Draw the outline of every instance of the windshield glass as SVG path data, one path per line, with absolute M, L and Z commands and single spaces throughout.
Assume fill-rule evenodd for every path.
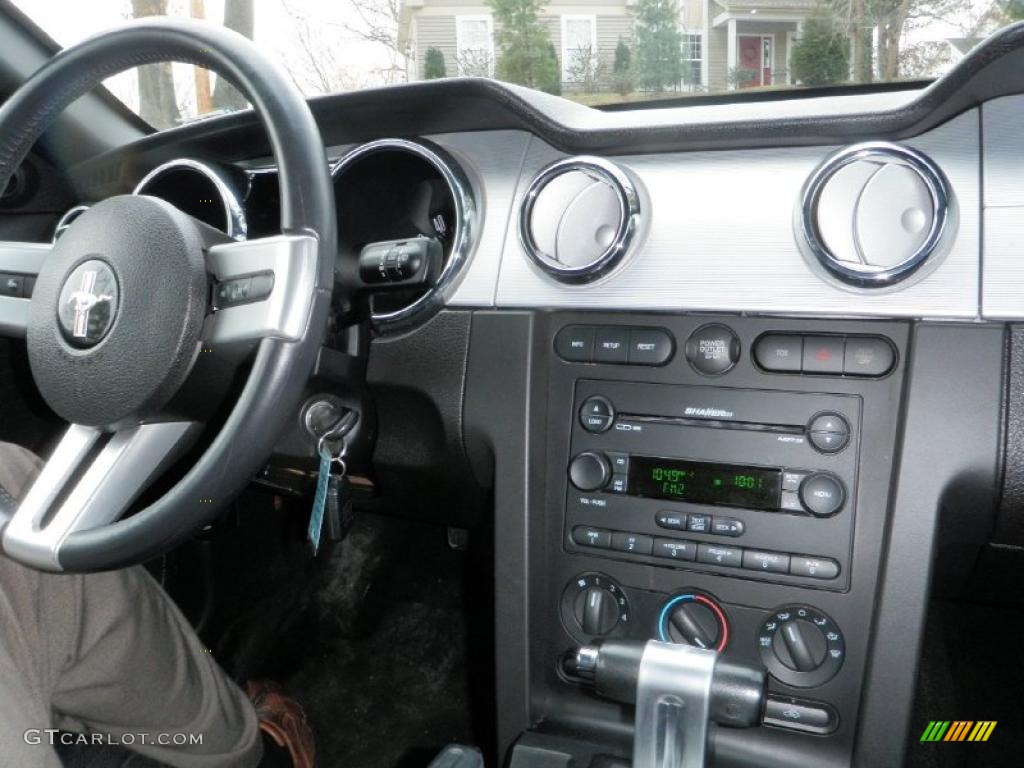
M 700 94 L 880 82 L 934 78 L 950 68 L 976 44 L 1001 26 L 1024 17 L 1024 0 L 551 0 L 151 0 L 16 0 L 16 5 L 62 47 L 128 19 L 154 15 L 197 18 L 228 26 L 255 40 L 261 50 L 278 61 L 306 96 L 443 77 L 484 76 L 516 83 L 595 106 Z M 162 128 L 247 106 L 237 93 L 214 75 L 190 65 L 152 65 L 111 78 L 106 87 L 152 126 Z

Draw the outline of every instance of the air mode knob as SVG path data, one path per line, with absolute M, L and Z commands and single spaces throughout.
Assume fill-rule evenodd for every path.
M 842 634 L 834 621 L 820 610 L 804 605 L 782 606 L 774 611 L 763 623 L 758 634 L 758 643 L 762 660 L 771 675 L 787 685 L 806 688 L 820 685 L 832 678 L 840 669 L 845 657 L 845 644 Z
M 571 460 L 568 471 L 570 480 L 575 487 L 582 491 L 594 491 L 603 488 L 611 478 L 611 469 L 608 459 L 601 453 L 590 451 L 586 451 L 578 454 Z

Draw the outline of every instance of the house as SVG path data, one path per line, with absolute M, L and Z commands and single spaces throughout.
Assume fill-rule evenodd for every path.
M 790 83 L 788 59 L 803 22 L 820 0 L 679 0 L 679 26 L 682 33 L 683 57 L 687 64 L 680 90 L 720 91 L 733 87 L 752 87 Z M 424 79 L 426 52 L 433 47 L 443 52 L 447 74 L 493 76 L 496 57 L 493 13 L 483 0 L 402 0 L 399 39 L 409 47 L 409 80 Z M 562 71 L 563 89 L 581 88 L 580 51 L 591 51 L 602 81 L 598 87 L 610 87 L 609 75 L 619 39 L 631 44 L 634 38 L 636 0 L 552 0 L 543 9 L 540 20 L 548 28 Z

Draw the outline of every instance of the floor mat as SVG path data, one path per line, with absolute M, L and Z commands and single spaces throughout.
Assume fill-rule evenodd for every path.
M 360 516 L 347 540 L 322 561 L 301 617 L 283 634 L 275 659 L 302 659 L 299 668 L 280 670 L 278 677 L 305 706 L 318 738 L 319 766 L 361 768 L 400 768 L 425 766 L 447 742 L 485 743 L 493 720 L 491 686 L 492 669 L 491 600 L 486 566 L 476 567 L 472 554 L 450 550 L 443 527 L 370 515 Z

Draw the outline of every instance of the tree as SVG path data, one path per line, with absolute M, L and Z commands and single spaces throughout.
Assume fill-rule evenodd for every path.
M 224 7 L 224 26 L 241 34 L 251 40 L 254 35 L 254 0 L 225 0 Z M 248 103 L 235 87 L 223 77 L 217 77 L 212 96 L 212 104 L 215 109 L 234 111 L 247 108 Z
M 400 38 L 399 34 L 402 24 L 402 12 L 405 4 L 403 0 L 348 0 L 348 4 L 353 10 L 352 14 L 345 14 L 345 18 L 352 18 L 353 22 L 343 24 L 349 32 L 366 41 L 378 44 L 387 50 L 390 62 L 389 67 L 385 70 L 379 70 L 384 77 L 385 83 L 406 82 L 408 74 L 408 62 L 410 51 L 408 42 Z
M 677 0 L 638 0 L 636 7 L 636 67 L 640 86 L 646 90 L 657 91 L 677 88 L 683 76 L 682 35 L 678 24 L 679 9 Z
M 631 50 L 627 43 L 620 37 L 617 44 L 614 54 L 612 73 L 613 85 L 617 93 L 624 96 L 632 92 L 635 87 L 635 82 Z
M 552 93 L 560 92 L 560 72 L 557 58 L 547 29 L 539 20 L 539 13 L 544 4 L 544 0 L 486 0 L 492 9 L 496 26 L 495 41 L 500 52 L 497 63 L 496 72 L 499 79 Z
M 170 62 L 160 62 L 139 67 L 138 74 L 139 102 L 139 116 L 157 129 L 169 128 L 181 121 L 181 115 L 175 95 L 172 67 Z M 137 19 L 152 16 L 167 15 L 167 0 L 131 0 L 132 17 Z
M 997 0 L 996 4 L 1002 15 L 1008 22 L 1015 21 L 1024 20 L 1024 0 Z
M 590 45 L 585 45 L 568 52 L 568 60 L 565 67 L 566 80 L 573 83 L 585 93 L 596 93 L 605 74 L 605 66 Z
M 794 47 L 791 59 L 791 65 L 794 78 L 805 86 L 818 86 L 836 84 L 847 80 L 849 72 L 849 49 L 848 38 L 829 10 L 824 7 L 820 7 L 809 16 L 804 25 L 802 35 Z
M 443 78 L 447 77 L 446 65 L 443 53 L 441 50 L 435 47 L 430 47 L 426 52 L 424 66 L 424 79 L 429 80 Z
M 211 112 L 213 108 L 211 87 L 209 70 L 202 67 L 193 66 L 196 101 L 195 106 L 197 115 L 202 115 Z M 193 19 L 204 20 L 205 16 L 204 0 L 190 0 L 190 15 Z

